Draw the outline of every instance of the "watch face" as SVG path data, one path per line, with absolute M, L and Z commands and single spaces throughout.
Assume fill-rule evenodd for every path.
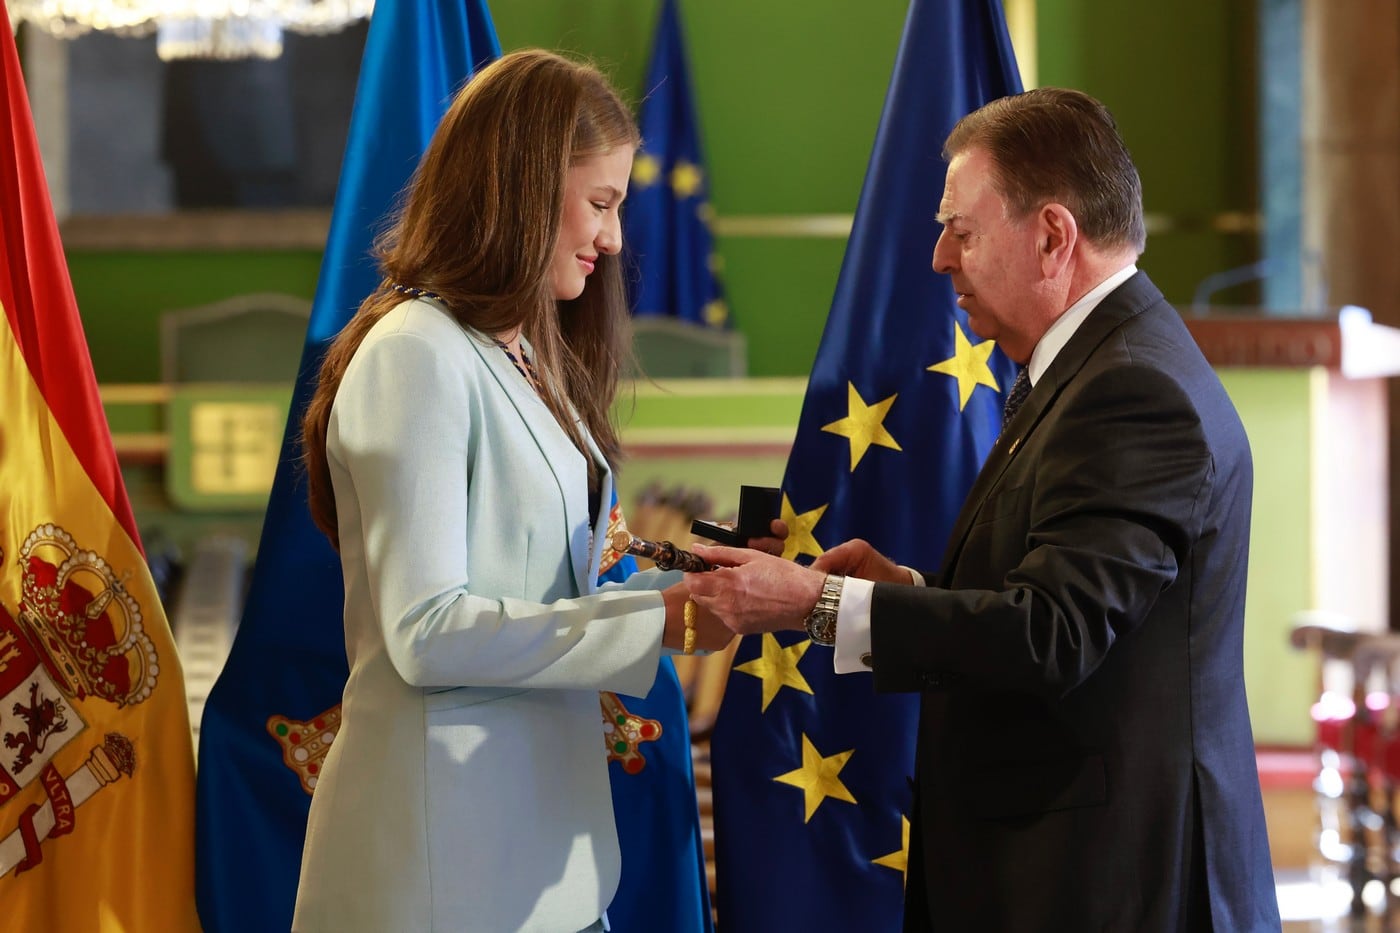
M 816 609 L 806 619 L 806 629 L 809 636 L 816 644 L 827 645 L 834 645 L 837 615 L 835 611 L 824 609 Z

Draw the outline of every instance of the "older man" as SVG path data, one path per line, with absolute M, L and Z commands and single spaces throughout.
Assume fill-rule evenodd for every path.
M 1107 109 L 1081 92 L 1047 88 L 995 101 L 961 120 L 945 143 L 949 164 L 933 266 L 950 277 L 974 333 L 997 342 L 1024 369 L 1009 394 L 1003 432 L 964 503 L 938 572 L 924 574 L 897 566 L 861 540 L 838 545 L 807 569 L 755 551 L 696 548 L 726 569 L 687 577 L 694 598 L 741 633 L 805 627 L 814 642 L 834 645 L 837 672 L 873 669 L 876 690 L 922 692 L 905 930 L 1128 931 L 1277 931 L 1279 920 L 1243 681 L 1242 640 L 1252 481 L 1250 448 L 1236 411 L 1174 310 L 1135 263 L 1145 243 L 1138 173 Z

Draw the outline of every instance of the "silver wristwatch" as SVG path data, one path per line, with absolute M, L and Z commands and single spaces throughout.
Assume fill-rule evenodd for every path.
M 838 608 L 845 576 L 837 574 L 827 574 L 824 580 L 821 593 L 813 609 L 805 621 L 806 632 L 813 643 L 825 646 L 831 646 L 835 644 Z

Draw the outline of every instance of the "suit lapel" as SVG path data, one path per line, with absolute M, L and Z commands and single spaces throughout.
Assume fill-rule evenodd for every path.
M 572 572 L 580 595 L 589 592 L 589 566 L 595 556 L 593 547 L 594 533 L 589 524 L 589 511 L 585 465 L 582 456 L 556 421 L 548 408 L 506 355 L 490 337 L 470 328 L 466 328 L 471 344 L 518 414 L 521 423 L 537 444 L 550 470 L 550 477 L 559 491 L 564 507 Z M 608 476 L 605 493 L 610 494 L 612 477 Z M 531 348 L 521 340 L 525 353 L 531 352 Z M 537 477 L 534 482 L 546 482 L 545 477 Z M 588 437 L 590 448 L 599 456 Z M 605 514 L 606 505 L 599 511 Z
M 978 514 L 997 487 L 1003 475 L 1053 403 L 1105 340 L 1127 321 L 1162 299 L 1161 293 L 1145 274 L 1139 271 L 1107 296 L 1090 312 L 1032 389 L 1019 410 L 997 440 L 973 483 L 951 532 L 940 575 L 940 585 L 947 586 L 966 538 Z

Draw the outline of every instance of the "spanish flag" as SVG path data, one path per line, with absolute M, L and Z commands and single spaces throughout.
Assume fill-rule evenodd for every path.
M 6 140 L 0 140 L 0 446 L 0 915 L 4 929 L 44 931 L 182 931 L 198 929 L 193 897 L 193 750 L 181 670 L 170 631 L 141 549 L 100 401 L 48 195 L 12 30 L 0 6 L 0 104 Z

